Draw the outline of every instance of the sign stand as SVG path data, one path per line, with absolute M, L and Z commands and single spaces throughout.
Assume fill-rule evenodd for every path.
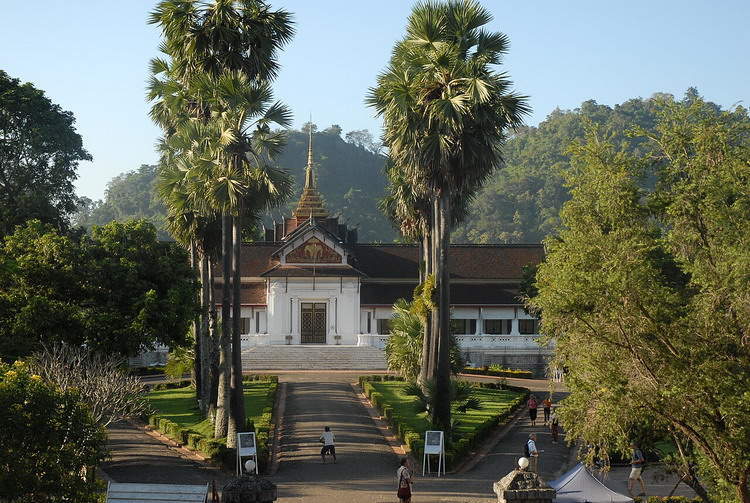
M 441 473 L 445 476 L 445 463 L 444 440 L 444 431 L 425 431 L 425 439 L 423 459 L 423 477 L 425 474 L 425 469 L 429 474 L 430 470 L 430 455 L 438 455 L 438 465 L 437 476 L 440 477 Z
M 255 432 L 237 433 L 237 476 L 242 476 L 244 468 L 240 459 L 244 457 L 251 457 L 255 463 L 255 474 L 258 475 L 258 464 L 256 442 L 256 436 Z

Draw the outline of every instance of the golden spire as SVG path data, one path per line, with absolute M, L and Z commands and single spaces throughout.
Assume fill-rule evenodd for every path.
M 322 199 L 315 186 L 314 174 L 313 170 L 314 168 L 312 144 L 312 122 L 310 121 L 307 165 L 305 169 L 305 182 L 301 197 L 297 207 L 293 213 L 294 216 L 299 219 L 310 218 L 324 218 L 330 215 L 324 206 Z
M 310 122 L 309 134 L 308 155 L 307 163 L 305 171 L 305 183 L 304 188 L 307 189 L 307 188 L 314 189 L 313 163 L 312 136 L 312 123 Z

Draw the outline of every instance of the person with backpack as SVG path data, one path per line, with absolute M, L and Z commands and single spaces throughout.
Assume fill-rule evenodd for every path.
M 642 470 L 646 463 L 645 457 L 635 442 L 631 442 L 630 447 L 632 451 L 631 464 L 631 471 L 628 480 L 628 491 L 632 498 L 633 494 L 632 490 L 634 485 L 634 481 L 639 481 L 642 491 L 638 496 L 645 496 L 646 492 L 645 484 L 642 477 Z
M 539 452 L 536 446 L 537 437 L 535 433 L 531 433 L 524 447 L 524 455 L 529 461 L 528 470 L 538 474 L 538 464 Z

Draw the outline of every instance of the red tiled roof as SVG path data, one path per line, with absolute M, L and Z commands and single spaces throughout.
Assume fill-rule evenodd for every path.
M 517 280 L 521 278 L 523 265 L 536 264 L 543 260 L 543 245 L 452 245 L 449 252 L 449 267 L 451 271 L 451 278 L 460 279 L 506 279 Z M 355 258 L 355 266 L 371 278 L 418 278 L 418 247 L 408 245 L 381 245 L 359 244 L 352 247 Z
M 243 305 L 266 305 L 267 301 L 266 292 L 266 281 L 257 282 L 246 283 L 242 283 L 240 293 L 240 303 Z M 221 305 L 222 297 L 222 292 L 221 285 L 218 285 L 218 288 L 215 288 L 215 297 L 217 305 Z

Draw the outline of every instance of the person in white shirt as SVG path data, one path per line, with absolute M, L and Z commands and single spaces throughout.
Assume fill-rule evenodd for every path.
M 527 448 L 529 455 L 529 466 L 528 468 L 530 472 L 538 473 L 538 464 L 539 452 L 536 446 L 536 441 L 537 437 L 535 433 L 531 433 L 527 442 Z
M 333 462 L 336 463 L 336 455 L 334 443 L 335 443 L 335 437 L 329 426 L 325 426 L 324 431 L 320 436 L 319 441 L 324 444 L 321 450 L 321 455 L 323 463 L 325 463 L 325 458 L 326 454 L 331 454 L 333 458 Z

